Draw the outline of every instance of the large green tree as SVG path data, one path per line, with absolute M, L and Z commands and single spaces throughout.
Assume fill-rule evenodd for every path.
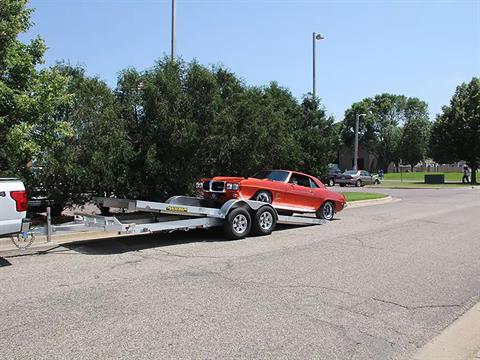
M 402 131 L 402 135 L 399 146 L 399 156 L 404 163 L 410 164 L 412 172 L 415 165 L 423 160 L 427 157 L 429 146 L 429 141 L 431 126 L 428 116 L 427 103 L 415 99 L 409 99 L 410 104 L 407 103 L 407 111 L 406 120 Z
M 19 41 L 18 36 L 29 29 L 31 10 L 26 7 L 27 0 L 1 0 L 0 5 L 0 173 L 28 177 L 27 163 L 40 156 L 46 147 L 57 144 L 66 136 L 71 135 L 71 130 L 66 123 L 56 121 L 52 116 L 58 107 L 68 102 L 69 98 L 66 92 L 66 80 L 58 71 L 46 69 L 41 71 L 37 70 L 37 65 L 43 63 L 43 57 L 46 47 L 42 39 L 38 37 L 26 44 Z
M 345 117 L 342 124 L 341 136 L 343 141 L 347 146 L 352 147 L 354 142 L 355 118 L 357 114 L 366 114 L 366 116 L 361 118 L 359 129 L 359 141 L 361 146 L 374 155 L 377 159 L 377 168 L 386 170 L 391 162 L 398 163 L 400 158 L 400 144 L 402 136 L 402 132 L 401 125 L 414 118 L 419 117 L 423 118 L 428 116 L 428 109 L 426 104 L 422 101 L 416 98 L 408 98 L 402 95 L 397 95 L 384 93 L 371 98 L 366 98 L 359 102 L 353 104 L 345 113 Z
M 434 160 L 440 163 L 454 162 L 464 160 L 472 168 L 472 183 L 476 183 L 476 172 L 480 163 L 480 78 L 473 78 L 470 82 L 459 85 L 451 99 L 450 104 L 442 108 L 442 113 L 438 115 L 436 120 L 433 125 L 430 143 L 430 148 L 431 154 Z
M 34 172 L 36 183 L 41 183 L 45 194 L 56 203 L 54 212 L 59 213 L 64 207 L 83 203 L 90 200 L 92 196 L 109 196 L 113 194 L 123 197 L 128 191 L 128 172 L 131 156 L 131 149 L 126 129 L 116 111 L 115 98 L 111 89 L 102 81 L 95 77 L 87 77 L 83 68 L 58 63 L 53 69 L 67 79 L 67 90 L 71 100 L 68 104 L 57 107 L 54 117 L 55 121 L 67 124 L 71 131 L 71 135 L 52 145 L 43 147 L 42 156 L 36 159 Z

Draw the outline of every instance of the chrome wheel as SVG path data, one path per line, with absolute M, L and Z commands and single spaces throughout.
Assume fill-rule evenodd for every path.
M 328 202 L 324 204 L 322 211 L 323 218 L 327 220 L 331 220 L 333 218 L 334 214 L 334 208 L 332 204 L 333 203 Z
M 233 229 L 236 233 L 241 234 L 245 232 L 248 226 L 248 221 L 246 217 L 242 214 L 238 214 L 233 220 Z
M 328 182 L 329 186 L 332 187 L 335 185 L 335 182 L 333 178 L 330 178 Z
M 257 194 L 256 199 L 258 201 L 267 203 L 271 203 L 270 195 L 266 192 L 264 191 Z
M 269 230 L 272 226 L 274 221 L 273 217 L 271 213 L 267 211 L 266 211 L 262 213 L 260 217 L 259 222 L 260 227 L 264 230 Z

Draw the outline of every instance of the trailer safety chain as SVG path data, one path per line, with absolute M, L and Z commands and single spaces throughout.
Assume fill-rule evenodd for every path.
M 35 239 L 35 235 L 31 232 L 23 232 L 16 235 L 11 235 L 10 237 L 12 241 L 16 248 L 20 250 L 26 250 L 31 246 Z

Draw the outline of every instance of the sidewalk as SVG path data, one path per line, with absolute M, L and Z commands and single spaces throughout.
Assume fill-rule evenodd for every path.
M 475 360 L 480 359 L 480 303 L 477 303 L 454 322 L 446 328 L 437 336 L 424 346 L 413 356 L 413 360 Z

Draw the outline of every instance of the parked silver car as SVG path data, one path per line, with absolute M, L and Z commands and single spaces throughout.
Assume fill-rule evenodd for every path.
M 347 185 L 354 185 L 358 187 L 366 185 L 376 184 L 380 184 L 380 180 L 378 176 L 372 174 L 367 171 L 363 170 L 347 170 L 341 174 L 337 175 L 335 181 L 338 184 L 343 187 Z

